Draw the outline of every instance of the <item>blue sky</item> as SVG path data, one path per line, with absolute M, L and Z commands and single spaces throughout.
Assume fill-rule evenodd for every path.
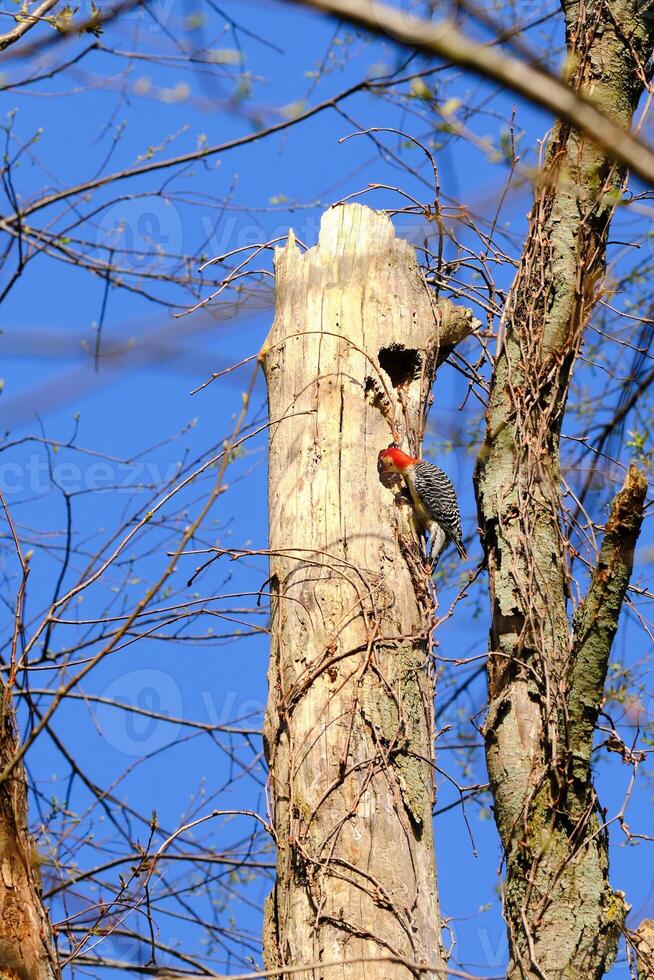
M 189 393 L 216 371 L 257 351 L 272 322 L 270 280 L 264 278 L 238 315 L 197 313 L 174 320 L 171 311 L 85 270 L 42 255 L 31 261 L 1 307 L 4 387 L 0 397 L 9 443 L 34 436 L 76 445 L 113 458 L 110 462 L 74 448 L 47 449 L 40 442 L 22 441 L 0 455 L 0 481 L 26 547 L 35 547 L 26 620 L 35 623 L 61 570 L 67 503 L 50 479 L 70 495 L 76 542 L 83 554 L 107 541 L 117 521 L 151 506 L 148 485 L 164 480 L 193 458 L 207 459 L 229 432 L 252 366 L 242 368 L 194 395 Z M 114 51 L 141 49 L 175 57 L 204 45 L 219 53 L 225 76 L 189 73 L 180 59 L 164 65 L 95 50 L 63 75 L 5 95 L 13 151 L 39 136 L 23 153 L 13 179 L 21 200 L 150 158 L 163 158 L 251 133 L 259 118 L 270 124 L 335 94 L 368 74 L 382 75 L 406 57 L 391 45 L 342 30 L 333 46 L 335 24 L 282 3 L 227 4 L 223 10 L 269 43 L 239 34 L 246 61 L 235 65 L 235 39 L 218 13 L 189 1 L 163 0 L 111 27 L 99 40 Z M 429 127 L 402 106 L 364 92 L 342 104 L 350 119 L 331 109 L 285 132 L 200 162 L 126 181 L 34 216 L 63 230 L 73 215 L 108 205 L 86 224 L 84 250 L 129 247 L 126 282 L 134 270 L 170 277 L 182 262 L 167 255 L 188 255 L 195 269 L 205 258 L 294 230 L 307 245 L 315 243 L 321 210 L 372 183 L 395 185 L 427 201 L 429 173 L 420 154 L 392 135 L 382 142 L 418 170 L 411 177 L 365 137 L 338 142 L 361 126 L 393 126 L 423 138 Z M 222 785 L 261 750 L 257 740 L 227 742 L 168 722 L 149 721 L 79 699 L 58 709 L 53 728 L 94 782 L 106 788 L 128 767 L 116 793 L 172 830 L 189 817 L 220 809 L 265 808 L 262 764 L 223 791 Z M 265 635 L 217 640 L 208 634 L 198 643 L 143 638 L 100 663 L 79 689 L 170 715 L 223 724 L 243 717 L 242 726 L 258 728 L 266 695 L 267 643 Z M 466 807 L 474 846 L 458 806 L 436 817 L 436 840 L 442 911 L 456 936 L 455 958 L 481 976 L 501 975 L 507 948 L 496 891 L 501 849 L 486 801 Z M 442 131 L 437 155 L 443 198 L 460 201 L 476 214 L 492 215 L 508 171 L 483 141 L 495 146 L 514 105 L 525 165 L 534 163 L 534 145 L 550 125 L 545 114 L 462 73 L 434 77 L 441 104 L 488 103 L 474 119 L 456 116 L 475 138 L 452 140 Z M 477 525 L 471 481 L 480 410 L 460 374 L 446 365 L 439 375 L 427 446 L 451 476 L 460 493 L 467 533 Z M 228 472 L 229 492 L 220 498 L 203 533 L 205 546 L 266 548 L 266 432 L 252 439 Z M 112 569 L 74 611 L 86 618 L 137 599 L 155 575 L 165 551 L 199 507 L 210 482 L 205 476 L 174 503 L 169 524 L 157 528 L 157 547 L 135 543 L 128 562 Z M 445 657 L 472 657 L 487 649 L 487 607 L 483 581 L 439 633 L 440 650 Z M 629 845 L 614 827 L 613 883 L 627 892 L 637 918 L 654 912 L 646 845 Z M 264 558 L 216 562 L 197 581 L 198 597 L 258 591 L 268 574 Z M 43 736 L 28 753 L 30 774 L 45 799 L 66 800 L 68 767 L 52 741 Z M 213 896 L 226 903 L 217 918 L 259 933 L 258 905 L 270 886 L 260 878 L 234 896 L 223 883 Z M 445 742 L 481 741 L 468 719 L 484 708 L 484 678 L 477 677 L 440 721 L 455 726 Z M 613 757 L 598 768 L 599 794 L 611 813 L 620 807 L 630 772 Z M 524 231 L 531 190 L 525 178 L 508 194 L 500 220 L 518 244 Z M 466 750 L 442 749 L 438 764 L 465 783 L 485 781 L 478 751 L 467 760 Z M 635 619 L 624 617 L 613 660 L 636 663 L 650 650 Z M 252 828 L 240 818 L 203 825 L 214 847 L 223 848 Z M 644 779 L 634 794 L 627 819 L 632 829 L 646 833 L 651 791 Z M 190 925 L 162 918 L 161 938 L 191 947 L 200 940 Z M 92 819 L 94 840 L 108 851 L 119 845 L 109 816 Z M 402 207 L 400 194 L 377 190 L 358 199 L 378 208 Z M 183 557 L 172 580 L 175 595 L 203 558 Z M 155 292 L 184 308 L 193 301 L 168 282 L 157 282 Z M 63 626 L 52 643 L 59 656 L 84 630 Z M 117 936 L 104 941 L 103 954 L 123 959 L 135 954 Z M 441 699 L 475 667 L 445 672 L 439 686 Z M 252 419 L 265 420 L 265 389 L 261 376 L 254 387 Z M 29 676 L 32 689 L 56 684 L 52 663 Z M 244 966 L 218 952 L 207 957 L 218 971 L 240 972 Z M 398 231 L 419 242 L 422 222 L 399 215 Z M 72 787 L 69 807 L 82 812 L 89 798 L 78 778 Z M 583 382 L 594 399 L 602 393 L 603 378 L 590 370 Z M 443 588 L 441 607 L 446 609 L 460 582 L 457 572 Z M 447 779 L 440 778 L 440 808 L 458 798 Z M 73 584 L 84 563 L 77 556 L 65 571 L 64 583 Z M 7 64 L 4 80 L 25 78 L 27 65 Z M 639 549 L 641 573 L 649 571 L 648 533 Z M 17 585 L 15 562 L 6 556 L 7 589 Z M 500 287 L 510 283 L 511 266 L 494 268 Z M 76 860 L 92 862 L 94 845 L 87 840 Z M 476 248 L 474 235 L 458 222 L 459 239 Z M 225 610 L 244 600 L 220 599 L 212 607 Z M 328 71 L 311 76 L 329 50 Z M 225 620 L 215 620 L 214 633 L 232 630 Z M 98 321 L 102 320 L 99 357 L 95 357 Z M 610 976 L 627 977 L 623 961 Z M 594 501 L 601 515 L 605 492 Z M 71 53 L 93 41 L 70 44 Z M 145 844 L 145 828 L 134 833 Z

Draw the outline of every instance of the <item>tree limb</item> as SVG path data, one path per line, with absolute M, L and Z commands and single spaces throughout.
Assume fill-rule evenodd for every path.
M 43 0 L 40 6 L 31 13 L 27 15 L 10 31 L 0 35 L 0 50 L 4 50 L 18 40 L 41 20 L 45 14 L 57 4 L 59 0 Z
M 593 733 L 603 692 L 610 652 L 617 628 L 620 613 L 633 568 L 634 550 L 643 520 L 647 481 L 643 472 L 632 464 L 623 486 L 614 499 L 599 556 L 585 599 L 577 611 L 574 621 L 573 655 L 568 704 L 570 728 L 570 743 L 575 774 L 586 780 L 592 747 Z

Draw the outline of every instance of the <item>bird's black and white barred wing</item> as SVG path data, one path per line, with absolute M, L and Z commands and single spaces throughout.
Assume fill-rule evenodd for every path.
M 462 536 L 462 527 L 459 506 L 455 490 L 448 476 L 437 466 L 425 460 L 421 460 L 415 467 L 413 474 L 413 480 L 416 491 L 429 515 L 443 530 L 450 539 L 460 548 Z

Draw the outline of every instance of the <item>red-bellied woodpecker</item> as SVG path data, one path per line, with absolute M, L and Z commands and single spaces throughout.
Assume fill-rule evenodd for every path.
M 410 456 L 393 444 L 379 453 L 378 464 L 381 473 L 400 473 L 405 480 L 413 502 L 415 515 L 420 530 L 430 529 L 435 522 L 455 546 L 461 558 L 468 558 L 462 539 L 462 531 L 460 513 L 455 490 L 447 475 L 437 466 L 426 460 Z

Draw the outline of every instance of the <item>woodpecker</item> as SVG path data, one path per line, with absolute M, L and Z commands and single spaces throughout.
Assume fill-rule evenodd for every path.
M 378 466 L 381 473 L 399 473 L 404 478 L 411 496 L 418 525 L 421 529 L 430 529 L 435 522 L 444 533 L 447 539 L 453 543 L 462 559 L 466 559 L 467 555 L 462 539 L 462 528 L 459 508 L 454 487 L 445 473 L 437 466 L 426 460 L 409 456 L 395 445 L 391 444 L 388 448 L 380 452 L 378 458 Z

